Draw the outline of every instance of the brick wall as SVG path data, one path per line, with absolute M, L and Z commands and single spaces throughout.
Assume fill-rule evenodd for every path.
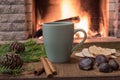
M 120 0 L 117 0 L 118 4 L 117 7 L 118 5 L 118 19 L 117 17 L 118 22 L 118 26 L 117 33 L 117 37 L 120 38 Z
M 110 1 L 109 4 L 109 26 L 110 28 L 109 29 L 111 33 L 109 33 L 114 35 L 112 36 L 118 36 L 116 37 L 120 38 L 120 31 L 118 30 L 120 30 L 118 26 L 120 24 L 120 20 L 119 17 L 120 19 L 119 13 L 120 15 L 119 8 L 120 4 L 120 0 L 108 0 Z
M 25 12 L 26 20 L 25 21 L 26 25 L 24 26 L 26 26 L 26 30 L 27 34 L 26 33 L 27 38 L 30 34 L 33 34 L 32 29 L 33 31 L 33 29 L 32 25 L 33 27 L 32 22 L 32 0 L 25 0 Z
M 24 4 L 24 0 L 0 0 L 0 38 L 1 42 L 3 40 L 24 40 L 25 38 L 25 11 Z

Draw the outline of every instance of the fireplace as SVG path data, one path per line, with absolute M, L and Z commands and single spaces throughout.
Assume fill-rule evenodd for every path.
M 88 29 L 84 29 L 87 31 L 89 37 L 112 37 L 110 36 L 119 38 L 120 36 L 120 8 L 119 10 L 120 5 L 120 1 L 118 0 L 70 0 L 72 1 L 66 0 L 11 0 L 2 0 L 0 4 L 0 29 L 0 40 L 24 40 L 35 35 L 36 31 L 40 28 L 39 27 L 42 23 L 56 21 L 58 20 L 74 19 L 74 17 L 79 16 L 80 20 L 79 22 L 73 21 L 74 22 L 76 26 L 74 27 L 76 28 L 80 26 L 81 23 L 83 28 L 84 28 L 87 26 Z M 63 12 L 68 11 L 65 13 Z M 100 6 L 105 6 L 103 7 Z M 51 10 L 54 9 L 53 11 Z M 69 4 L 69 8 L 68 6 Z M 52 18 L 51 16 L 52 14 Z
M 50 0 L 43 0 L 45 1 L 39 0 L 34 0 L 33 3 L 34 6 L 33 7 L 35 11 L 34 10 L 35 14 L 34 12 L 35 19 L 35 23 L 34 23 L 37 30 L 38 28 L 38 24 L 41 24 L 42 23 L 62 20 L 69 19 L 71 18 L 72 19 L 77 16 L 80 18 L 80 21 L 71 20 L 73 23 L 74 21 L 75 26 L 73 27 L 77 28 L 81 28 L 85 30 L 87 32 L 88 36 L 95 36 L 97 35 L 105 37 L 108 36 L 108 27 L 105 26 L 108 26 L 108 5 L 107 7 L 108 1 L 106 0 L 89 0 L 91 1 L 87 0 L 70 0 L 72 1 L 64 0 L 56 0 L 58 1 Z M 103 7 L 100 6 L 104 6 L 104 10 L 103 11 Z
M 71 19 L 71 21 L 75 23 L 75 28 L 80 28 L 84 29 L 87 33 L 88 37 L 112 37 L 118 37 L 117 33 L 118 31 L 118 16 L 116 15 L 115 14 L 118 14 L 116 8 L 117 10 L 117 6 L 115 6 L 118 2 L 117 0 L 113 1 L 108 0 L 70 0 L 72 1 L 64 0 L 55 0 L 57 1 L 51 0 L 43 0 L 45 1 L 39 0 L 33 0 L 33 2 L 32 2 L 34 13 L 33 11 L 34 25 L 34 32 L 35 32 L 39 29 L 39 25 L 41 25 L 43 23 L 49 22 L 66 20 Z M 80 21 L 76 21 L 72 19 L 77 17 L 76 16 L 80 18 Z M 114 8 L 114 11 L 110 10 L 112 8 L 115 7 Z M 115 17 L 114 18 L 113 17 L 111 21 L 111 15 Z M 112 5 L 112 7 L 111 5 L 114 1 L 114 6 Z M 114 21 L 111 24 L 111 22 L 113 19 Z M 114 14 L 113 13 L 114 12 L 115 12 Z M 82 34 L 81 35 L 82 37 Z

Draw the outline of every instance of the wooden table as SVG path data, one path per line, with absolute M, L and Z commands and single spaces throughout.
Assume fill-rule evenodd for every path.
M 22 75 L 18 76 L 2 75 L 0 76 L 0 80 L 4 80 L 2 79 L 7 80 L 120 80 L 120 70 L 116 71 L 114 71 L 111 73 L 103 73 L 99 72 L 98 68 L 95 66 L 93 70 L 88 71 L 84 71 L 79 69 L 78 63 L 80 59 L 79 57 L 74 57 L 76 56 L 72 55 L 69 61 L 69 62 L 59 64 L 55 63 L 57 64 L 54 63 L 54 65 L 57 70 L 57 73 L 59 73 L 52 78 L 47 78 L 45 74 L 46 73 L 44 73 L 39 76 L 35 76 L 33 73 L 33 69 L 36 67 L 41 66 L 41 62 L 29 63 L 28 63 L 23 66 L 27 69 L 32 69 L 28 72 L 29 71 L 24 71 L 23 70 Z M 117 58 L 117 60 L 120 64 L 120 58 Z
M 54 63 L 54 65 L 56 69 L 58 74 L 56 75 L 52 78 L 47 78 L 45 74 L 46 73 L 44 73 L 39 76 L 35 76 L 33 73 L 34 69 L 41 66 L 41 62 L 29 63 L 28 63 L 23 66 L 25 70 L 23 71 L 21 75 L 16 76 L 8 75 L 2 75 L 1 73 L 0 78 L 0 80 L 4 80 L 2 79 L 7 80 L 120 80 L 120 70 L 116 71 L 114 71 L 111 73 L 103 73 L 99 72 L 98 68 L 95 66 L 93 70 L 89 71 L 84 71 L 79 69 L 78 63 L 81 58 L 74 56 L 74 54 L 72 54 L 70 59 L 69 62 L 59 64 L 55 63 L 57 64 Z M 120 42 L 108 42 L 100 43 L 102 42 L 98 43 L 98 42 L 96 43 L 86 43 L 86 44 L 82 46 L 82 48 L 86 47 L 89 47 L 91 45 L 96 45 L 106 47 L 112 48 L 116 48 L 116 49 L 120 50 Z M 116 59 L 120 65 L 120 57 Z M 80 51 L 81 49 L 81 48 L 79 49 Z

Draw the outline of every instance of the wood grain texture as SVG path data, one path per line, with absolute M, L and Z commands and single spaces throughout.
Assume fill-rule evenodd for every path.
M 34 71 L 34 68 L 36 69 L 38 67 L 42 66 L 41 63 L 41 62 L 28 63 L 24 64 L 23 69 L 24 67 L 24 71 L 23 71 L 20 76 L 10 76 L 6 75 L 8 76 L 1 74 L 0 76 L 0 80 L 4 79 L 5 80 L 107 80 L 105 79 L 112 80 L 120 80 L 120 68 L 118 71 L 114 71 L 111 73 L 103 73 L 99 72 L 98 68 L 95 66 L 94 65 L 94 69 L 89 71 L 84 71 L 79 69 L 78 63 L 81 58 L 74 56 L 75 51 L 71 56 L 71 57 L 68 62 L 62 63 L 53 63 L 53 65 L 55 68 L 57 72 L 57 75 L 53 75 L 55 76 L 52 78 L 47 78 L 45 73 L 44 73 L 39 76 L 36 76 L 31 72 Z M 102 45 L 104 47 L 108 46 L 112 48 L 117 48 L 118 51 L 120 51 L 120 43 L 116 42 L 112 43 L 97 43 L 95 44 Z M 81 49 L 85 47 L 87 47 L 91 45 L 93 45 L 93 43 L 87 43 L 89 44 L 84 44 L 81 48 Z M 120 66 L 120 57 L 119 57 L 116 59 Z M 29 70 L 31 67 L 33 70 Z
M 11 76 L 2 77 L 2 75 L 0 75 L 0 79 L 2 79 L 2 78 L 10 80 L 10 79 L 15 80 L 15 79 L 20 80 L 35 80 L 33 79 L 38 80 L 53 80 L 51 79 L 58 80 L 86 80 L 90 79 L 94 80 L 98 79 L 99 80 L 107 80 L 105 79 L 112 80 L 119 80 L 120 78 L 120 70 L 116 71 L 114 71 L 111 73 L 103 73 L 99 72 L 97 67 L 95 66 L 94 65 L 94 69 L 89 71 L 84 71 L 79 69 L 78 64 L 78 63 L 81 58 L 77 57 L 76 57 L 73 55 L 72 55 L 69 61 L 65 63 L 56 63 L 52 64 L 55 66 L 57 72 L 57 76 L 56 74 L 53 78 L 47 78 L 45 73 L 44 73 L 39 76 L 34 76 L 34 74 L 33 73 L 29 74 L 25 74 L 20 76 L 15 77 Z M 40 66 L 41 62 L 36 62 L 38 63 L 27 63 L 30 64 L 25 66 L 28 68 L 32 67 L 30 66 L 32 65 L 36 65 L 33 67 L 38 67 L 39 64 Z M 120 58 L 117 58 L 118 63 L 120 64 Z

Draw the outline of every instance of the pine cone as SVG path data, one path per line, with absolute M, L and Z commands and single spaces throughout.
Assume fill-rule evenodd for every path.
M 13 42 L 9 45 L 9 51 L 13 51 L 17 53 L 24 52 L 25 50 L 25 45 L 22 43 L 15 41 Z
M 0 61 L 0 66 L 2 66 L 10 68 L 10 69 L 21 68 L 23 64 L 23 62 L 19 55 L 11 52 L 10 52 L 8 53 L 7 53 L 1 56 Z

